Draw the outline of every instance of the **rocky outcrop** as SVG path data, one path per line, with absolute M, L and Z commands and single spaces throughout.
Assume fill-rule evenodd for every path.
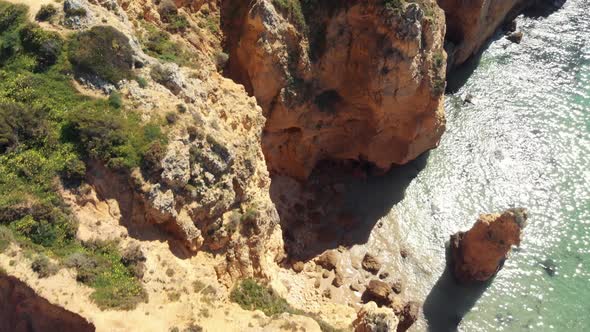
M 450 59 L 449 63 L 451 67 L 462 64 L 474 54 L 477 53 L 486 42 L 503 23 L 514 18 L 518 14 L 525 8 L 533 3 L 533 0 L 474 0 L 470 1 L 458 0 L 438 0 L 439 6 L 445 11 L 447 26 L 447 33 L 446 38 L 447 42 L 446 49 Z
M 480 215 L 479 219 L 468 232 L 459 232 L 451 236 L 451 252 L 454 275 L 460 282 L 486 281 L 501 269 L 513 245 L 519 245 L 521 240 L 521 234 L 526 224 L 527 214 L 525 209 L 511 209 L 501 213 Z
M 88 332 L 95 331 L 95 327 L 85 319 L 74 313 L 52 304 L 43 298 L 37 295 L 34 290 L 29 287 L 24 283 L 13 277 L 4 275 L 0 272 L 0 331 L 5 332 L 63 331 L 64 332 Z
M 385 170 L 393 164 L 403 164 L 413 159 L 423 152 L 436 146 L 444 129 L 443 98 L 446 55 L 443 50 L 444 16 L 433 0 L 416 3 L 392 2 L 387 5 L 382 1 L 302 2 L 302 8 L 282 8 L 270 0 L 259 0 L 250 2 L 224 2 L 223 17 L 230 60 L 226 74 L 244 85 L 260 104 L 267 120 L 263 136 L 263 149 L 270 171 L 305 179 L 319 160 L 357 160 L 369 162 Z
M 354 332 L 378 332 L 395 331 L 398 326 L 399 320 L 391 308 L 380 308 L 373 302 L 369 302 L 360 309 L 357 319 L 353 322 Z

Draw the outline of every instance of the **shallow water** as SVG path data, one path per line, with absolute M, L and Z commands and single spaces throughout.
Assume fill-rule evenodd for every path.
M 521 247 L 515 251 L 489 287 L 466 291 L 467 295 L 435 288 L 427 302 L 432 300 L 426 319 L 439 324 L 431 324 L 430 331 L 445 331 L 462 318 L 459 331 L 590 331 L 590 34 L 590 0 L 570 0 L 558 11 L 545 18 L 519 17 L 517 21 L 525 36 L 520 46 L 502 38 L 495 40 L 483 54 L 480 62 L 465 84 L 456 92 L 447 96 L 446 107 L 449 127 L 439 147 L 431 152 L 426 166 L 410 184 L 402 201 L 395 205 L 385 220 L 398 223 L 402 240 L 413 254 L 414 261 L 405 268 L 409 271 L 408 284 L 419 296 L 427 297 L 445 269 L 445 245 L 451 233 L 469 228 L 480 213 L 500 211 L 510 207 L 526 207 L 529 211 L 529 221 Z M 473 95 L 473 105 L 462 101 L 468 94 Z M 468 300 L 452 299 L 458 296 L 470 296 Z M 417 329 L 426 328 L 422 322 Z

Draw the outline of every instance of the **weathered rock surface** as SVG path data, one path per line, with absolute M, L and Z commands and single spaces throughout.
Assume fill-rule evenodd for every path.
M 316 2 L 310 5 L 302 5 L 306 23 L 288 13 L 284 13 L 269 0 L 259 0 L 251 2 L 226 3 L 223 11 L 230 61 L 227 71 L 230 77 L 245 85 L 246 89 L 255 96 L 267 119 L 263 137 L 263 149 L 270 171 L 306 179 L 318 161 L 327 159 L 367 161 L 383 169 L 410 161 L 425 151 L 436 146 L 444 129 L 443 100 L 446 55 L 443 49 L 444 17 L 434 0 L 407 3 L 395 8 L 376 0 L 357 2 Z
M 384 332 L 395 331 L 398 326 L 399 320 L 392 309 L 383 307 L 379 308 L 375 302 L 369 302 L 362 307 L 358 314 L 358 318 L 353 323 L 354 332 Z
M 379 280 L 371 280 L 368 285 L 363 296 L 366 302 L 369 301 L 373 301 L 380 305 L 389 305 L 391 302 L 390 295 L 392 294 L 392 290 L 391 286 L 384 282 Z
M 486 281 L 501 269 L 513 245 L 519 245 L 521 240 L 521 234 L 526 224 L 527 216 L 526 209 L 510 209 L 500 214 L 482 214 L 472 228 L 466 232 L 459 232 L 451 236 L 451 252 L 454 275 L 460 282 Z
M 63 331 L 64 332 L 88 332 L 95 331 L 95 327 L 85 319 L 74 313 L 52 304 L 43 298 L 39 296 L 29 287 L 24 283 L 13 277 L 4 275 L 0 273 L 0 331 L 5 332 Z
M 381 264 L 377 258 L 372 255 L 368 253 L 366 253 L 362 261 L 362 265 L 363 269 L 373 274 L 377 274 L 381 268 Z M 382 279 L 386 278 L 386 276 L 382 278 L 380 277 Z
M 445 11 L 447 26 L 447 33 L 446 38 L 447 42 L 446 49 L 450 60 L 449 62 L 450 66 L 454 66 L 462 64 L 474 54 L 477 53 L 486 42 L 503 23 L 512 19 L 528 6 L 534 3 L 534 0 L 472 0 L 468 1 L 460 0 L 438 0 L 439 6 Z

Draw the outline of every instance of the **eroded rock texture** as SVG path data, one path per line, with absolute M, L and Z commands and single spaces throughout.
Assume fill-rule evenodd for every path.
M 480 49 L 499 27 L 503 23 L 508 19 L 512 19 L 527 6 L 531 5 L 534 1 L 528 0 L 438 0 L 439 6 L 445 11 L 447 26 L 447 34 L 446 38 L 449 43 L 447 47 L 451 66 L 458 65 L 463 63 Z
M 527 214 L 525 209 L 511 209 L 499 214 L 482 214 L 472 228 L 466 232 L 459 232 L 451 236 L 451 251 L 454 268 L 454 275 L 460 282 L 486 281 L 501 269 L 513 245 L 519 245 L 521 240 L 521 233 L 526 224 Z
M 443 14 L 434 1 L 426 0 L 398 5 L 377 1 L 302 2 L 303 17 L 274 5 L 271 0 L 259 0 L 250 2 L 224 2 L 224 28 L 227 34 L 227 48 L 230 54 L 229 76 L 244 84 L 249 92 L 255 96 L 267 120 L 263 136 L 263 149 L 270 171 L 303 179 L 308 176 L 318 161 L 327 159 L 367 161 L 386 170 L 393 164 L 403 164 L 427 150 L 436 146 L 444 129 L 443 98 L 446 55 L 443 50 L 443 40 L 445 29 Z
M 0 332 L 23 332 L 46 331 L 75 332 L 91 332 L 95 331 L 95 327 L 85 319 L 78 315 L 52 304 L 43 298 L 37 295 L 32 289 L 22 282 L 13 277 L 0 274 Z

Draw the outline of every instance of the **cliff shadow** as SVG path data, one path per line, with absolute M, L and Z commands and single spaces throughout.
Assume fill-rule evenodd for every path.
M 545 18 L 549 16 L 560 9 L 566 4 L 566 0 L 537 0 L 534 5 L 530 6 L 530 7 L 523 11 L 523 15 L 530 18 Z
M 394 167 L 384 174 L 365 164 L 355 163 L 321 162 L 306 183 L 300 183 L 290 178 L 282 176 L 272 176 L 271 197 L 279 213 L 286 250 L 291 259 L 307 261 L 329 249 L 334 249 L 340 246 L 349 247 L 367 242 L 372 230 L 380 219 L 389 213 L 393 206 L 404 198 L 406 188 L 425 166 L 429 155 L 427 152 L 408 164 Z
M 483 283 L 474 283 L 466 285 L 459 284 L 453 275 L 451 259 L 450 253 L 450 249 L 447 242 L 446 255 L 446 268 L 428 295 L 423 306 L 423 312 L 428 325 L 428 332 L 445 332 L 458 331 L 458 327 L 463 318 L 474 306 L 477 301 L 490 285 L 495 277 Z
M 537 0 L 525 8 L 518 9 L 514 12 L 508 14 L 505 22 L 498 27 L 492 36 L 485 43 L 481 48 L 461 65 L 451 68 L 447 74 L 447 86 L 445 92 L 450 94 L 455 93 L 465 84 L 479 65 L 483 54 L 490 46 L 493 43 L 505 37 L 509 32 L 509 23 L 513 21 L 522 13 L 525 17 L 534 18 L 545 18 L 562 8 L 567 0 Z
M 116 201 L 116 208 L 109 206 L 109 212 L 110 218 L 117 221 L 120 225 L 126 228 L 128 236 L 140 241 L 155 241 L 167 243 L 170 250 L 175 256 L 181 259 L 187 259 L 194 255 L 182 241 L 178 240 L 179 237 L 174 235 L 174 229 L 165 224 L 159 225 L 149 221 L 147 217 L 150 207 L 145 204 L 135 193 L 128 179 L 125 175 L 110 170 L 100 163 L 94 161 L 89 164 L 86 178 L 86 182 L 92 186 L 96 192 L 97 198 L 100 202 Z M 113 208 L 116 212 L 111 211 Z

